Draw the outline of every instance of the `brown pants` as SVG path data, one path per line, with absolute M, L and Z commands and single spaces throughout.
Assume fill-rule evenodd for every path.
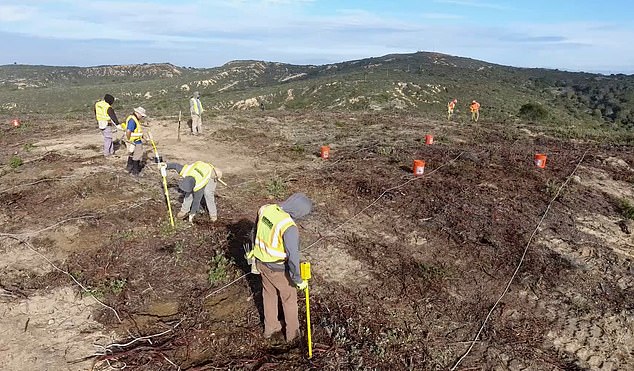
M 272 270 L 258 260 L 257 267 L 261 274 L 263 289 L 264 323 L 264 336 L 269 337 L 274 333 L 282 330 L 282 326 L 278 318 L 278 295 L 281 300 L 283 309 L 286 328 L 286 341 L 293 341 L 299 334 L 299 326 L 297 296 L 297 290 L 292 283 L 290 277 L 286 271 L 280 272 Z

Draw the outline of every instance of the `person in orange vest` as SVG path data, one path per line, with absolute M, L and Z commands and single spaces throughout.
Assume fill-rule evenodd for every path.
M 479 103 L 475 100 L 473 100 L 470 105 L 471 116 L 471 120 L 475 122 L 477 122 L 479 118 L 479 115 L 480 103 Z
M 457 99 L 453 99 L 453 100 L 449 102 L 447 106 L 448 110 L 448 120 L 450 120 L 454 112 L 454 109 L 457 102 Z

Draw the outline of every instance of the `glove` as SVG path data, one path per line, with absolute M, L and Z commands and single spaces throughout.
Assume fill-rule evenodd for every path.
M 159 162 L 159 167 L 161 176 L 166 177 L 167 175 L 167 164 L 163 162 L 161 162 L 160 164 Z
M 307 289 L 308 285 L 308 281 L 307 280 L 303 280 L 301 283 L 297 284 L 296 285 L 297 289 L 299 290 L 303 290 Z
M 194 214 L 190 214 L 188 218 L 189 222 L 192 223 L 193 223 Z

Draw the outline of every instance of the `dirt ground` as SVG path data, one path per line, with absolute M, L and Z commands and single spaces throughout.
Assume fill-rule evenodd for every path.
M 5 124 L 0 130 L 0 223 L 0 369 L 7 370 L 191 370 L 371 370 L 449 370 L 465 353 L 526 252 L 521 268 L 457 370 L 634 370 L 634 222 L 626 217 L 628 203 L 634 206 L 634 152 L 631 147 L 546 137 L 535 128 L 491 123 L 474 124 L 438 121 L 397 114 L 271 112 L 222 112 L 205 120 L 203 136 L 189 136 L 185 127 L 177 140 L 177 124 L 173 118 L 151 118 L 147 125 L 164 160 L 187 163 L 203 159 L 222 169 L 227 186 L 219 185 L 216 194 L 220 220 L 212 224 L 202 213 L 192 224 L 177 219 L 175 228 L 170 227 L 163 189 L 150 144 L 146 146 L 147 164 L 140 179 L 126 174 L 124 148 L 114 160 L 101 156 L 102 139 L 93 122 L 42 116 L 22 117 L 23 126 L 17 129 Z M 248 275 L 241 246 L 248 241 L 258 207 L 302 191 L 314 200 L 314 212 L 300 223 L 303 259 L 312 262 L 311 299 L 314 357 L 308 361 L 305 344 L 275 346 L 262 339 L 260 284 L 257 276 Z M 168 178 L 171 207 L 176 214 L 182 201 L 174 172 Z M 414 159 L 426 160 L 425 175 L 414 179 L 410 169 Z M 535 168 L 533 154 L 548 153 L 546 169 Z M 321 145 L 331 146 L 331 158 L 325 161 L 317 156 Z M 424 134 L 434 134 L 435 144 L 424 145 Z M 305 305 L 300 301 L 300 319 L 304 321 Z

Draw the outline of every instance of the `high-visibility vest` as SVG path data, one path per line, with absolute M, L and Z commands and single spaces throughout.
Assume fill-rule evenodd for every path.
M 179 174 L 183 177 L 192 176 L 195 180 L 195 185 L 193 191 L 197 191 L 201 189 L 207 185 L 214 174 L 214 169 L 213 165 L 201 161 L 197 161 L 190 165 L 185 165 L 182 169 Z
M 130 119 L 131 119 L 135 122 L 136 126 L 135 130 L 131 133 L 130 137 L 130 141 L 134 143 L 140 142 L 142 139 L 142 131 L 141 126 L 138 119 L 137 118 L 133 113 L 126 118 L 125 122 L 121 124 L 121 126 L 123 130 L 127 130 L 127 124 Z
M 202 106 L 199 99 L 193 97 L 190 99 L 191 103 L 189 103 L 193 106 L 194 112 L 195 114 L 200 115 L 202 110 Z
M 109 103 L 105 102 L 103 99 L 95 103 L 96 121 L 108 121 L 111 119 L 107 112 L 110 107 L 111 107 Z
M 470 107 L 471 108 L 471 112 L 475 112 L 479 110 L 480 106 L 480 104 L 476 102 L 477 103 L 472 103 Z
M 279 205 L 275 204 L 271 204 L 260 207 L 255 241 L 255 245 L 252 251 L 252 256 L 265 263 L 277 263 L 282 264 L 286 261 L 287 256 L 283 240 L 283 233 L 290 227 L 296 225 L 290 215 L 281 209 Z
M 455 106 L 455 102 L 453 101 L 452 101 L 448 103 L 448 108 L 449 110 L 453 110 Z

